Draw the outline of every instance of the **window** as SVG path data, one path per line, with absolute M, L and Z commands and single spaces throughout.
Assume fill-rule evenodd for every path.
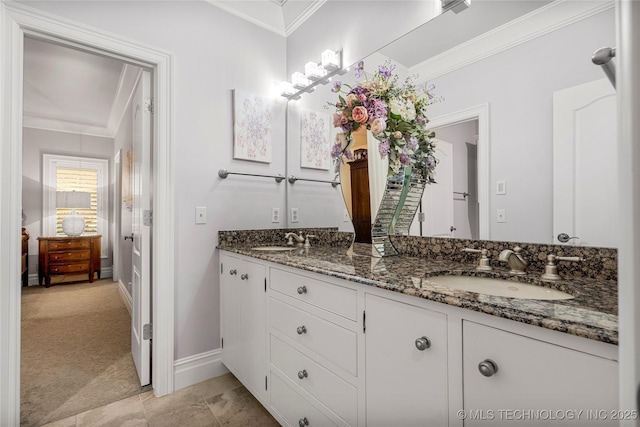
M 85 229 L 84 234 L 102 234 L 101 257 L 106 258 L 108 251 L 108 170 L 108 160 L 102 159 L 43 154 L 43 236 L 64 236 L 61 225 L 62 220 L 71 210 L 56 207 L 56 191 L 82 191 L 91 193 L 91 207 L 87 209 L 76 209 L 77 214 L 83 216 L 85 220 Z

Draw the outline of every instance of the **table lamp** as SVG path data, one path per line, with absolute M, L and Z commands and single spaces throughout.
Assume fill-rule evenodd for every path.
M 91 207 L 91 195 L 89 192 L 69 191 L 56 191 L 56 206 L 59 208 L 68 208 L 73 209 L 69 215 L 65 216 L 62 222 L 62 228 L 65 234 L 69 236 L 78 236 L 83 233 L 85 226 L 85 222 L 84 218 L 76 213 L 76 209 L 86 209 Z

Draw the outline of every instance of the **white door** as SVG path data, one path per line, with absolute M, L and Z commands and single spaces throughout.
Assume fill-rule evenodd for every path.
M 145 99 L 150 100 L 151 84 L 151 76 L 149 71 L 143 71 L 134 95 L 133 106 L 133 183 L 132 187 L 133 197 L 133 206 L 132 295 L 132 353 L 141 385 L 148 385 L 150 381 L 151 361 L 151 336 L 145 336 L 145 325 L 151 325 L 151 305 L 150 301 L 151 287 L 150 269 L 151 249 L 150 245 L 151 227 L 143 218 L 145 211 L 151 212 L 151 115 L 145 107 Z
M 554 112 L 553 147 L 553 243 L 561 244 L 557 237 L 562 233 L 574 238 L 566 244 L 575 244 L 604 247 L 617 247 L 618 219 L 616 104 L 615 90 L 607 79 L 602 79 L 555 92 L 553 103 Z
M 453 183 L 453 144 L 449 142 L 438 139 L 436 150 L 436 156 L 439 161 L 435 171 L 435 176 L 436 184 L 427 185 L 423 194 L 422 201 L 422 211 L 425 215 L 425 220 L 423 223 L 422 236 L 446 237 L 454 237 L 454 216 Z M 410 235 L 420 235 L 419 225 L 417 213 L 410 230 Z

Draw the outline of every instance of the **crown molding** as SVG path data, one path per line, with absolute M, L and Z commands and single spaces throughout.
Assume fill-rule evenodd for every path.
M 285 36 L 289 36 L 292 33 L 303 23 L 319 9 L 327 0 L 314 0 L 309 6 L 290 23 L 286 25 L 284 30 Z
M 128 64 L 123 65 L 116 92 L 114 97 L 107 124 L 107 130 L 114 138 L 134 95 L 134 91 L 139 80 L 142 74 L 142 69 L 138 67 Z
M 427 81 L 461 68 L 546 34 L 597 14 L 614 7 L 614 0 L 579 1 L 569 0 L 557 0 L 545 6 L 444 52 L 410 68 L 410 74 L 419 74 L 419 81 Z

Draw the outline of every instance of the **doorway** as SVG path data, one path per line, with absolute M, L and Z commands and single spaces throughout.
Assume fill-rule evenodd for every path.
M 152 232 L 156 249 L 152 253 L 153 295 L 153 311 L 164 313 L 155 317 L 152 338 L 154 370 L 152 375 L 155 395 L 161 396 L 172 392 L 174 387 L 173 371 L 174 325 L 174 244 L 175 232 L 173 206 L 174 189 L 173 176 L 173 142 L 171 131 L 173 122 L 171 89 L 173 57 L 170 53 L 141 45 L 134 41 L 114 37 L 99 30 L 82 25 L 71 25 L 66 21 L 19 4 L 0 3 L 3 28 L 10 28 L 0 40 L 3 70 L 0 95 L 5 106 L 1 113 L 2 131 L 1 136 L 0 199 L 3 203 L 0 213 L 0 233 L 3 237 L 5 256 L 0 257 L 0 314 L 2 318 L 0 336 L 3 347 L 0 362 L 0 425 L 19 425 L 20 339 L 20 289 L 15 287 L 20 278 L 21 179 L 22 125 L 22 89 L 23 85 L 22 66 L 23 42 L 25 35 L 62 40 L 67 44 L 135 63 L 153 69 L 155 102 L 154 121 L 154 146 L 153 169 L 155 173 L 152 185 L 155 196 L 152 207 L 157 213 Z

